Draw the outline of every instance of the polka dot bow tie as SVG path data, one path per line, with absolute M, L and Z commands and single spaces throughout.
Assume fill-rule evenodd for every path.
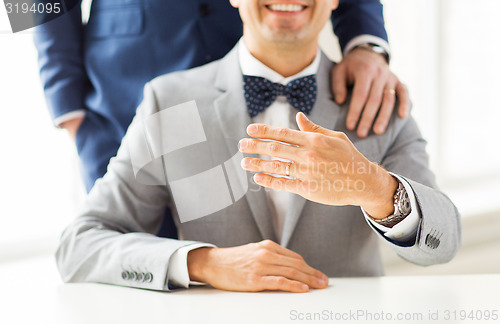
M 285 86 L 277 83 L 274 83 L 262 77 L 248 76 L 243 76 L 244 84 L 245 98 L 250 116 L 254 117 L 267 108 L 275 101 L 277 96 L 283 95 L 294 108 L 307 114 L 309 114 L 316 100 L 317 90 L 316 78 L 313 74 L 305 77 L 294 80 L 289 83 Z

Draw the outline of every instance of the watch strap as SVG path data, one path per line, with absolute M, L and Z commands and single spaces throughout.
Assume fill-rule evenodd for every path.
M 351 50 L 353 50 L 357 48 L 361 48 L 378 54 L 382 55 L 388 64 L 389 64 L 389 54 L 382 46 L 372 43 L 364 43 L 356 46 Z

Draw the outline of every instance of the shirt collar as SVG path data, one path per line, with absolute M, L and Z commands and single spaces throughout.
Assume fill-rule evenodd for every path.
M 242 37 L 238 43 L 238 51 L 240 67 L 243 75 L 253 76 L 265 78 L 275 83 L 285 85 L 294 80 L 303 77 L 311 75 L 316 75 L 319 68 L 320 60 L 320 51 L 318 48 L 316 56 L 312 63 L 300 72 L 290 77 L 284 77 L 261 62 L 252 55 L 246 46 Z

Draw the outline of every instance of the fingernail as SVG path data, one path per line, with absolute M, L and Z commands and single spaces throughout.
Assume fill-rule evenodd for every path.
M 238 148 L 240 151 L 246 148 L 247 146 L 247 140 L 245 139 L 241 139 L 243 140 L 240 140 L 238 144 Z
M 361 130 L 359 133 L 359 137 L 362 137 L 363 138 L 367 136 L 367 131 L 365 130 Z
M 245 158 L 243 160 L 242 158 L 241 165 L 244 168 L 248 167 L 250 163 L 249 159 Z
M 301 289 L 304 291 L 308 291 L 309 290 L 309 286 L 305 284 L 302 284 Z
M 252 135 L 256 133 L 257 129 L 257 127 L 256 126 L 252 124 L 253 125 L 249 125 L 247 128 L 247 133 L 250 135 Z

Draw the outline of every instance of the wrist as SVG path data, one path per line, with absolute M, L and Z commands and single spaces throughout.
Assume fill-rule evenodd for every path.
M 370 52 L 379 56 L 384 59 L 384 60 L 388 65 L 389 63 L 389 54 L 383 47 L 376 44 L 370 43 L 364 43 L 354 47 L 351 51 L 351 52 L 355 50 L 364 50 Z
M 67 130 L 73 138 L 76 138 L 76 135 L 80 126 L 83 121 L 84 117 L 78 117 L 62 122 L 59 126 L 59 127 Z
M 210 257 L 209 254 L 215 249 L 211 247 L 204 247 L 196 249 L 189 251 L 187 258 L 187 263 L 188 273 L 191 281 L 195 281 L 200 282 L 207 283 L 206 279 L 206 273 L 208 269 L 207 265 Z
M 375 173 L 377 175 L 371 183 L 371 187 L 367 190 L 368 194 L 361 206 L 373 219 L 381 219 L 385 218 L 389 215 L 393 214 L 394 210 L 394 195 L 396 192 L 399 184 L 397 180 L 381 167 L 378 165 L 379 171 Z

